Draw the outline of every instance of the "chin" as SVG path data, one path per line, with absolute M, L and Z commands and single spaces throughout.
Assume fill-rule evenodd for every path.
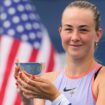
M 79 55 L 71 55 L 71 58 L 76 59 L 81 59 L 83 57 Z
M 76 53 L 69 53 L 68 56 L 74 59 L 81 59 L 83 56 L 83 54 L 78 52 Z

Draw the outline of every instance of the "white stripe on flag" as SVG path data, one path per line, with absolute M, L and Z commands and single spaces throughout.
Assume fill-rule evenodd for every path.
M 44 35 L 43 38 L 42 45 L 40 49 L 37 57 L 36 62 L 41 62 L 45 63 L 46 67 L 47 66 L 50 55 L 51 49 L 51 42 L 49 40 L 47 35 Z
M 27 62 L 28 61 L 31 54 L 33 48 L 32 47 L 30 44 L 23 42 L 21 42 L 21 43 L 16 56 L 16 60 L 18 58 L 20 62 Z
M 0 89 L 3 81 L 3 78 L 5 72 L 6 66 L 6 64 L 9 56 L 9 52 L 11 48 L 11 46 L 13 42 L 12 38 L 11 37 L 3 36 L 1 40 L 1 58 L 0 58 L 2 62 L 0 64 Z
M 11 72 L 8 83 L 7 82 L 6 90 L 5 94 L 6 93 L 4 97 L 3 104 L 4 105 L 13 105 L 16 97 L 17 91 L 15 84 L 15 80 L 13 76 L 14 74 L 13 75 L 14 71 L 14 66 L 13 64 Z

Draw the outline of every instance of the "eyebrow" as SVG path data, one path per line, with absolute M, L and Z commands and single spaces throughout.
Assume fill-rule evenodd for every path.
M 72 25 L 66 24 L 61 26 L 72 27 Z
M 86 28 L 84 27 L 89 28 L 89 26 L 87 25 L 80 25 L 79 28 Z
M 89 28 L 89 26 L 87 25 L 80 25 L 79 28 L 86 28 L 84 27 Z M 71 27 L 72 28 L 74 26 L 67 24 L 61 26 Z

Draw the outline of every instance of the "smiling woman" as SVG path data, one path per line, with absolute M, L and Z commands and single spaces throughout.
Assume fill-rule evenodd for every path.
M 91 12 L 94 12 L 89 10 L 91 9 L 88 9 L 84 11 L 84 8 L 77 9 L 79 8 L 77 7 L 71 7 L 69 10 L 69 7 L 67 7 L 64 12 L 62 18 L 62 23 L 61 21 L 62 26 L 60 27 L 60 31 L 62 42 L 63 47 L 65 50 L 69 50 L 67 52 L 70 54 L 72 54 L 73 51 L 73 54 L 77 54 L 77 58 L 78 57 L 84 56 L 84 54 L 92 54 L 93 56 L 94 50 L 94 43 L 100 42 L 99 41 L 99 40 L 101 37 L 101 30 L 100 28 L 97 32 L 97 36 L 96 33 L 96 31 L 98 26 L 96 25 L 98 23 L 98 20 L 97 23 L 96 22 L 96 20 L 94 20 L 94 14 Z M 93 53 L 87 53 L 85 52 L 90 52 L 90 51 Z M 73 14 L 68 14 L 72 12 L 73 12 Z M 98 16 L 98 13 L 97 15 L 96 19 Z M 78 15 L 79 13 L 79 17 Z M 95 23 L 96 23 L 95 25 L 94 23 Z M 89 17 L 91 18 L 88 18 Z M 84 50 L 81 50 L 82 49 Z M 75 53 L 74 52 L 75 50 Z M 80 52 L 81 51 L 83 52 Z M 80 54 L 82 55 L 79 55 Z
M 105 89 L 105 81 L 103 81 L 105 76 L 105 67 L 100 64 L 95 60 L 94 55 L 95 48 L 95 44 L 100 41 L 100 39 L 102 36 L 102 29 L 99 25 L 99 19 L 100 21 L 99 12 L 95 5 L 87 1 L 83 0 L 79 0 L 71 3 L 65 8 L 62 15 L 61 26 L 59 27 L 59 31 L 62 43 L 62 45 L 66 53 L 66 57 L 67 61 L 65 67 L 61 71 L 57 71 L 43 74 L 42 76 L 34 76 L 30 80 L 30 74 L 26 75 L 26 73 L 24 72 L 19 72 L 19 67 L 16 67 L 15 73 L 15 77 L 17 77 L 17 81 L 18 87 L 21 91 L 22 92 L 21 97 L 26 97 L 23 101 L 23 105 L 27 105 L 28 104 L 24 101 L 27 100 L 33 99 L 33 105 L 104 105 L 105 103 L 105 93 L 104 95 Z

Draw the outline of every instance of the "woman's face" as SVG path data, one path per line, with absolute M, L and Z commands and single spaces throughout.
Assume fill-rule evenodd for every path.
M 95 42 L 98 42 L 101 36 L 101 30 L 97 30 L 96 32 L 95 27 L 94 15 L 93 12 L 89 9 L 83 9 L 75 7 L 71 7 L 73 8 L 69 8 L 64 11 L 62 18 L 62 25 L 59 29 L 60 34 L 62 42 L 62 45 L 64 49 L 67 53 L 68 55 L 76 58 L 91 55 L 89 54 L 93 55 L 95 46 Z

